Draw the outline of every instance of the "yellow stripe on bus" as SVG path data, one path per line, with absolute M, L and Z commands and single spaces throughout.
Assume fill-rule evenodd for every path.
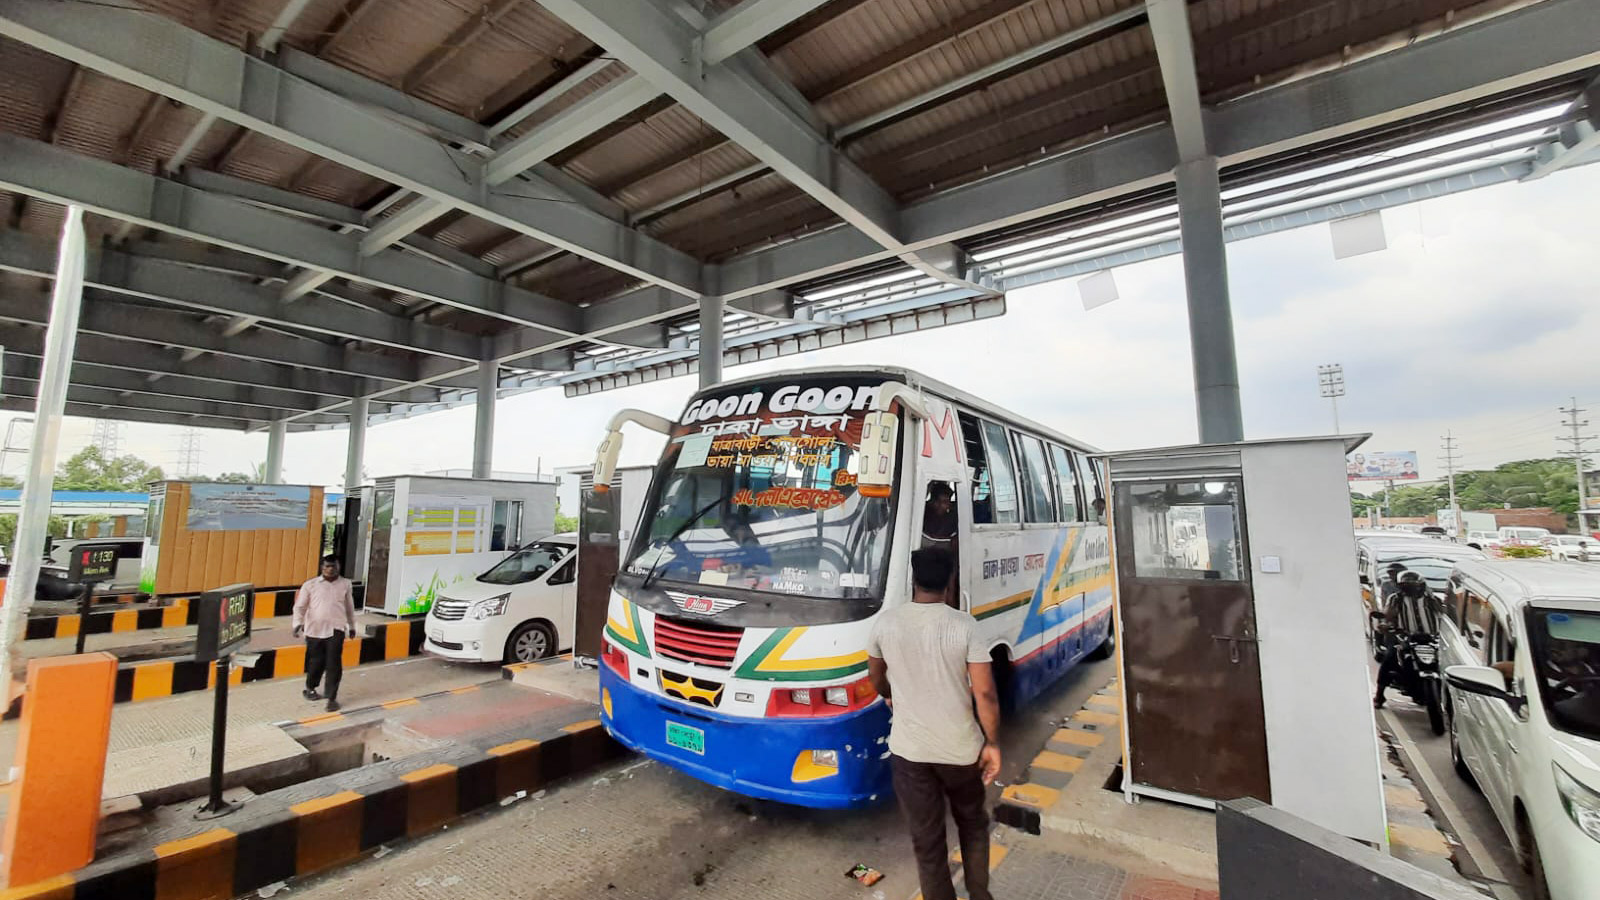
M 759 672 L 790 672 L 837 668 L 865 664 L 867 657 L 865 650 L 839 656 L 801 659 L 786 659 L 785 654 L 808 628 L 796 627 L 779 642 L 755 670 Z
M 1035 589 L 1030 589 L 975 608 L 971 610 L 972 615 L 976 616 L 1006 607 L 1027 602 L 1035 593 Z

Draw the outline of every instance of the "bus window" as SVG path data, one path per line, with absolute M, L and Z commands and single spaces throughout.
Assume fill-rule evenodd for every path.
M 971 479 L 972 519 L 974 524 L 990 524 L 994 523 L 992 493 L 986 453 L 977 420 L 967 413 L 958 413 L 958 420 Z
M 1006 429 L 999 424 L 983 421 L 982 426 L 989 463 L 989 479 L 992 486 L 993 521 L 998 524 L 1014 524 L 1020 521 L 1016 476 L 1009 448 Z
M 1018 451 L 1019 475 L 1026 523 L 1048 523 L 1056 521 L 1048 466 L 1042 442 L 1036 438 L 1019 433 L 1015 435 Z
M 1062 521 L 1068 522 L 1084 521 L 1077 490 L 1077 479 L 1069 452 L 1059 446 L 1051 445 L 1049 449 L 1051 458 L 1054 465 L 1058 503 Z
M 1105 495 L 1102 488 L 1100 473 L 1092 461 L 1082 454 L 1076 454 L 1079 466 L 1086 474 L 1083 481 L 1084 493 L 1089 504 L 1093 516 L 1091 520 L 1100 524 L 1105 524 L 1106 504 Z

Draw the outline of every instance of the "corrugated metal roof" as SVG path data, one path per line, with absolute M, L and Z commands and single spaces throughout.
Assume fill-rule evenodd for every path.
M 1163 117 L 1166 105 L 1152 39 L 1135 0 L 833 0 L 759 42 L 772 70 L 811 104 L 840 147 L 889 193 L 904 201 L 962 184 Z M 311 0 L 285 33 L 283 43 L 486 126 L 604 52 L 532 0 Z M 718 262 L 840 222 L 829 210 L 665 96 L 557 154 L 550 162 L 624 210 L 625 223 L 705 262 Z M 1189 5 L 1201 91 L 1213 101 L 1399 44 L 1530 0 L 1196 0 Z M 0 130 L 147 172 L 158 172 L 200 122 L 199 112 L 19 43 L 0 38 Z M 420 233 L 514 275 L 515 282 L 570 303 L 591 303 L 639 286 L 638 279 L 469 215 L 449 212 Z M 394 189 L 382 180 L 219 121 L 200 138 L 187 164 L 360 209 L 370 207 Z M 144 0 L 143 7 L 232 45 L 252 49 L 284 8 L 284 0 Z M 510 327 L 499 320 L 340 282 L 348 297 L 383 308 L 424 309 L 426 319 L 479 334 Z M 501 141 L 523 135 L 630 72 L 617 61 L 506 131 Z M 59 227 L 62 211 L 49 203 L 0 194 L 4 225 L 46 237 Z M 1107 27 L 1044 55 L 1035 49 L 1098 24 Z M 121 223 L 90 217 L 95 235 L 127 236 Z M 904 106 L 900 115 L 857 132 L 853 125 Z M 737 0 L 711 0 L 707 15 L 735 7 Z M 536 190 L 523 181 L 501 187 L 527 195 Z M 968 85 L 962 80 L 993 68 L 993 75 Z

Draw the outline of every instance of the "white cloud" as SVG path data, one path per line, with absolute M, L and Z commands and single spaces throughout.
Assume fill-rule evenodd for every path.
M 1372 431 L 1371 449 L 1418 449 L 1428 478 L 1440 435 L 1452 428 L 1473 467 L 1555 452 L 1556 408 L 1575 395 L 1581 403 L 1600 402 L 1600 377 L 1588 362 L 1600 337 L 1600 306 L 1589 297 L 1593 265 L 1592 210 L 1600 201 L 1600 166 L 1580 168 L 1539 182 L 1490 188 L 1384 212 L 1389 250 L 1335 262 L 1325 225 L 1230 244 L 1229 265 L 1246 430 L 1249 437 L 1331 432 L 1331 412 L 1317 394 L 1316 365 L 1329 361 L 1344 364 L 1349 393 L 1339 407 L 1345 432 Z M 879 364 L 908 366 L 1103 448 L 1150 446 L 1193 441 L 1196 427 L 1181 263 L 1174 256 L 1116 270 L 1121 299 L 1086 313 L 1071 281 L 1013 291 L 1005 317 L 838 348 L 728 370 L 729 377 L 805 366 Z M 498 407 L 495 468 L 521 472 L 587 463 L 612 412 L 627 405 L 675 415 L 696 387 L 688 378 L 570 399 L 553 390 L 507 398 Z M 371 476 L 470 466 L 473 412 L 465 408 L 371 428 L 365 466 Z M 308 483 L 341 483 L 346 435 L 338 431 L 290 435 L 284 464 L 290 480 Z M 264 456 L 266 437 L 206 431 L 201 471 L 244 470 Z M 178 429 L 132 424 L 125 426 L 123 448 L 170 467 L 178 457 Z M 624 463 L 651 462 L 660 440 L 631 432 Z M 64 455 L 88 442 L 90 423 L 70 419 L 63 435 Z

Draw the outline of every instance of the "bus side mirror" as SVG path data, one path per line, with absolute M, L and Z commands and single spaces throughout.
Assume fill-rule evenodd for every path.
M 859 456 L 858 481 L 858 492 L 867 497 L 888 497 L 892 490 L 897 466 L 896 453 L 899 418 L 889 411 L 871 411 L 864 416 Z

